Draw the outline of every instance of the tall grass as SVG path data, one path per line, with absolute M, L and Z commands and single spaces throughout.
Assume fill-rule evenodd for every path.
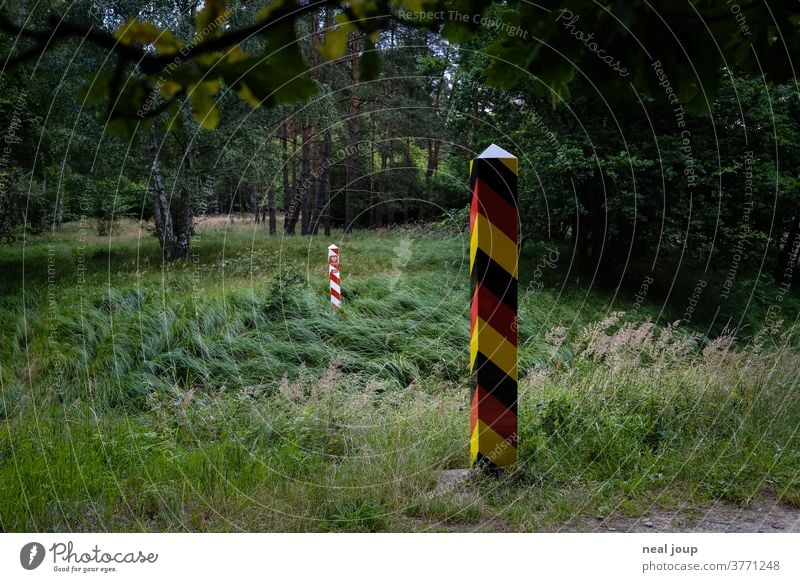
M 292 386 L 296 393 L 267 396 L 252 390 L 214 398 L 198 392 L 161 393 L 148 403 L 148 415 L 96 415 L 89 406 L 69 406 L 49 416 L 23 416 L 8 423 L 11 431 L 0 438 L 0 474 L 4 484 L 0 510 L 4 530 L 341 530 L 384 529 L 394 523 L 411 497 L 433 487 L 437 470 L 452 463 L 463 427 L 452 401 L 410 388 L 380 396 L 387 388 L 378 382 L 368 382 L 363 390 L 353 388 L 361 379 L 339 377 L 335 368 L 326 381 Z
M 26 247 L 23 268 L 20 248 L 0 248 L 0 263 L 16 274 L 0 287 L 0 398 L 3 426 L 0 435 L 0 527 L 4 530 L 243 530 L 340 531 L 462 529 L 556 529 L 575 515 L 645 512 L 652 504 L 705 503 L 718 499 L 744 504 L 765 493 L 800 506 L 800 378 L 793 329 L 765 329 L 744 341 L 727 334 L 711 340 L 695 331 L 658 322 L 659 310 L 643 306 L 618 314 L 608 297 L 578 289 L 534 288 L 520 295 L 520 465 L 513 475 L 441 491 L 435 487 L 441 469 L 467 466 L 468 417 L 467 358 L 469 292 L 464 238 L 403 230 L 342 236 L 344 310 L 334 315 L 328 304 L 324 240 L 270 238 L 245 226 L 201 230 L 194 259 L 163 269 L 152 240 L 140 240 L 128 229 L 111 242 L 93 241 L 79 253 L 72 242 L 52 237 Z
M 800 501 L 800 357 L 790 344 L 787 332 L 775 335 L 766 330 L 747 345 L 738 346 L 733 336 L 721 336 L 707 344 L 700 335 L 670 325 L 659 329 L 649 323 L 620 323 L 618 313 L 583 330 L 570 341 L 561 329 L 550 335 L 556 366 L 528 376 L 521 399 L 521 415 L 528 420 L 521 425 L 522 456 L 530 461 L 523 469 L 527 478 L 564 484 L 581 484 L 599 493 L 586 498 L 584 509 L 608 511 L 610 502 L 629 508 L 653 504 L 653 492 L 663 493 L 665 502 L 671 499 L 670 492 L 677 490 L 681 499 L 692 501 L 726 500 L 745 504 L 767 491 L 797 505 Z

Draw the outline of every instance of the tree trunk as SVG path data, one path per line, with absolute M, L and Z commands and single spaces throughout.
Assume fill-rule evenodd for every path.
M 302 131 L 302 142 L 301 151 L 302 165 L 299 180 L 295 180 L 294 185 L 294 194 L 291 203 L 287 209 L 285 220 L 285 232 L 288 236 L 296 234 L 296 227 L 302 209 L 304 217 L 307 213 L 308 186 L 310 167 L 310 162 L 308 150 L 309 146 L 309 125 L 305 125 Z M 306 225 L 300 225 L 302 229 Z M 300 231 L 304 234 L 307 232 Z
M 175 247 L 172 253 L 172 259 L 184 258 L 188 255 L 193 231 L 193 216 L 190 193 L 183 188 L 181 195 L 177 212 L 177 216 L 173 221 L 173 225 L 176 229 L 175 236 Z
M 312 217 L 311 233 L 315 235 L 318 233 L 320 221 L 325 213 L 329 214 L 328 203 L 330 196 L 330 159 L 332 146 L 330 129 L 324 132 L 321 150 L 322 161 L 315 196 L 315 205 Z M 328 227 L 325 234 L 330 235 L 329 226 Z
M 376 126 L 373 111 L 370 115 L 371 128 L 370 151 L 370 177 L 369 186 L 370 208 L 370 228 L 374 227 L 376 222 L 377 206 L 375 199 L 375 154 Z
M 446 98 L 446 103 L 444 112 L 442 112 L 442 94 L 447 81 L 446 76 L 447 67 L 445 66 L 438 80 L 438 83 L 434 92 L 432 104 L 433 112 L 439 119 L 440 124 L 436 127 L 440 131 L 444 131 L 452 98 L 455 83 L 453 83 L 453 87 Z M 429 181 L 438 169 L 441 140 L 441 136 L 436 139 L 428 139 L 428 161 L 426 171 L 426 179 Z M 444 57 L 445 62 L 449 62 L 451 48 L 448 44 Z
M 576 219 L 575 247 L 578 267 L 582 274 L 593 278 L 598 286 L 606 287 L 613 278 L 615 270 L 612 259 L 614 255 L 612 241 L 608 239 L 607 220 L 607 214 L 604 207 L 604 202 L 611 193 L 603 187 L 603 181 L 600 176 L 594 176 L 578 188 L 578 200 L 585 211 L 577 214 Z
M 292 182 L 290 190 L 291 194 L 290 198 L 287 198 L 285 203 L 287 204 L 286 210 L 288 211 L 289 200 L 294 198 L 294 193 L 297 189 L 297 183 L 298 165 L 297 160 L 298 148 L 297 139 L 298 135 L 296 123 L 292 123 L 290 127 L 291 133 L 292 152 L 290 157 L 291 171 L 291 178 Z
M 411 156 L 410 139 L 408 136 L 406 139 L 404 154 L 404 168 L 403 172 L 410 173 L 413 171 L 411 169 L 412 165 Z M 404 223 L 407 223 L 409 218 L 409 204 L 408 195 L 406 194 L 403 198 L 403 212 L 404 216 L 403 219 Z M 409 177 L 413 178 L 413 175 Z
M 177 217 L 173 217 L 173 209 L 166 190 L 166 184 L 161 166 L 158 157 L 158 145 L 155 134 L 151 131 L 149 147 L 144 149 L 152 160 L 151 165 L 151 178 L 149 182 L 149 190 L 153 207 L 155 233 L 161 246 L 163 260 L 170 261 L 186 257 L 190 247 L 193 220 L 190 196 L 184 189 L 176 213 Z
M 174 232 L 169 202 L 162 170 L 157 155 L 158 150 L 154 135 L 152 135 L 149 152 L 152 157 L 151 168 L 151 178 L 149 186 L 153 210 L 155 233 L 161 246 L 163 259 L 167 261 L 173 260 L 172 254 L 174 247 Z
M 275 189 L 273 184 L 271 183 L 269 187 L 267 196 L 268 204 L 268 213 L 269 235 L 276 235 L 276 218 L 275 195 Z
M 384 199 L 383 195 L 386 189 L 387 168 L 391 152 L 391 142 L 389 139 L 390 126 L 387 122 L 384 129 L 383 142 L 380 148 L 380 154 L 381 158 L 379 175 L 380 179 L 378 182 L 379 198 L 378 203 L 381 204 Z M 387 209 L 381 208 L 381 210 L 376 212 L 376 221 L 379 226 L 383 225 L 383 218 Z
M 252 184 L 250 192 L 250 211 L 254 216 L 254 221 L 256 225 L 260 222 L 261 208 L 260 202 L 258 198 L 258 190 L 256 186 Z
M 303 142 L 303 171 L 304 175 L 302 209 L 301 231 L 303 235 L 307 235 L 311 233 L 312 215 L 312 206 L 313 198 L 317 190 L 317 182 L 316 177 L 318 172 L 319 156 L 319 144 L 316 123 L 311 120 L 304 129 Z
M 330 159 L 332 148 L 332 138 L 330 130 L 327 130 L 325 134 L 325 141 L 326 163 L 323 171 L 323 175 L 321 181 L 321 186 L 324 191 L 323 204 L 325 220 L 325 236 L 328 237 L 331 235 L 331 182 L 330 178 L 331 174 Z
M 345 232 L 351 232 L 355 215 L 355 194 L 352 190 L 359 176 L 359 156 L 358 147 L 360 136 L 359 118 L 361 109 L 360 88 L 360 78 L 359 63 L 363 33 L 359 30 L 352 32 L 352 38 L 350 46 L 350 60 L 352 81 L 350 107 L 350 131 L 349 139 L 352 152 L 348 158 L 345 197 Z
M 283 154 L 282 159 L 282 173 L 283 201 L 282 208 L 286 208 L 289 203 L 291 196 L 289 177 L 289 160 L 288 137 L 289 131 L 288 122 L 282 125 L 281 130 L 281 134 L 282 150 Z
M 63 225 L 64 209 L 64 192 L 63 190 L 57 194 L 56 205 L 54 213 L 54 226 L 56 230 L 61 230 Z

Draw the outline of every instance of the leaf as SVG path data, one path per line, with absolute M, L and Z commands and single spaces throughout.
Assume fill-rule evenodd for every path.
M 179 40 L 175 38 L 172 32 L 168 30 L 164 30 L 160 36 L 156 40 L 153 44 L 158 51 L 164 54 L 169 55 L 178 53 L 183 47 L 183 43 Z
M 189 93 L 192 103 L 192 116 L 204 129 L 214 129 L 218 125 L 220 116 L 219 111 L 215 106 L 214 96 L 219 90 L 221 86 L 220 80 L 212 80 L 192 85 L 189 89 Z
M 148 105 L 148 100 L 152 94 L 151 87 L 145 79 L 129 77 L 124 83 L 120 94 L 114 98 L 112 108 L 107 113 L 106 118 L 110 132 L 116 135 L 131 135 L 141 124 L 146 126 L 151 121 L 145 115 Z
M 240 83 L 238 94 L 242 100 L 246 101 L 251 107 L 256 108 L 261 105 L 261 101 L 250 89 L 245 83 Z
M 375 80 L 379 76 L 381 60 L 380 57 L 380 53 L 376 48 L 374 42 L 368 38 L 366 38 L 364 52 L 360 60 L 359 65 L 361 78 L 365 81 Z
M 183 87 L 181 84 L 174 81 L 168 80 L 163 81 L 159 80 L 158 85 L 162 93 L 165 97 L 170 98 L 177 94 Z
M 215 94 L 218 93 L 222 86 L 222 79 L 218 78 L 214 79 L 206 79 L 203 83 L 211 94 Z
M 151 23 L 140 21 L 136 19 L 131 19 L 120 26 L 113 34 L 121 44 L 129 46 L 135 44 L 152 44 L 160 33 L 160 29 Z
M 316 95 L 318 88 L 317 84 L 301 77 L 296 77 L 276 82 L 279 78 L 273 67 L 273 72 L 269 74 L 248 75 L 244 83 L 253 96 L 260 103 L 265 103 L 269 105 L 276 105 L 304 101 Z
M 171 81 L 185 87 L 199 82 L 204 74 L 199 68 L 190 63 L 186 63 L 174 68 L 170 70 L 168 74 L 164 75 L 164 79 Z
M 257 57 L 250 57 L 246 60 L 234 63 L 222 63 L 217 68 L 228 86 L 232 87 L 240 97 L 254 107 L 261 105 L 271 106 L 282 103 L 287 103 L 307 99 L 315 95 L 318 88 L 316 84 L 304 78 L 307 68 L 300 54 L 287 46 L 284 54 L 276 56 L 273 62 Z
M 430 4 L 428 0 L 402 0 L 400 3 L 404 5 L 409 10 L 416 11 L 420 11 L 424 10 L 426 4 Z
M 371 0 L 351 0 L 349 3 L 349 7 L 352 14 L 356 16 L 356 20 L 366 20 L 370 15 L 371 8 L 374 10 L 375 1 Z
M 283 15 L 289 14 L 295 11 L 298 6 L 297 0 L 275 0 L 270 4 L 257 12 L 256 17 L 257 22 L 263 22 L 272 19 L 276 19 Z
M 179 66 L 169 69 L 156 80 L 156 84 L 161 92 L 165 97 L 170 98 L 183 91 L 188 87 L 192 86 L 200 82 L 205 74 L 203 70 L 191 63 L 185 63 Z
M 152 125 L 152 119 L 146 119 L 142 120 L 125 118 L 114 118 L 116 119 L 109 120 L 107 126 L 109 134 L 118 137 L 126 137 L 134 134 L 138 131 L 141 132 L 149 130 Z
M 180 103 L 176 101 L 170 105 L 167 109 L 169 116 L 166 126 L 167 131 L 171 132 L 179 130 L 183 127 L 183 121 L 180 115 L 181 107 Z
M 340 25 L 327 31 L 323 42 L 319 45 L 318 50 L 321 55 L 327 60 L 332 60 L 340 58 L 345 54 L 349 32 L 354 29 L 353 23 L 349 21 L 344 13 L 340 13 L 336 18 Z
M 229 14 L 227 4 L 227 0 L 204 0 L 203 9 L 197 14 L 196 21 L 196 33 L 195 40 L 196 42 L 209 37 L 220 36 L 223 25 Z
M 301 78 L 295 78 L 290 81 L 279 88 L 274 94 L 275 103 L 279 105 L 305 101 L 315 96 L 319 90 L 319 86 L 315 83 L 307 79 Z
M 88 79 L 86 84 L 81 87 L 77 93 L 80 100 L 87 105 L 95 105 L 103 101 L 108 95 L 111 76 L 110 72 L 100 73 L 96 78 Z
M 164 54 L 175 54 L 183 48 L 183 44 L 179 40 L 175 38 L 171 31 L 159 28 L 152 23 L 140 21 L 136 19 L 132 19 L 123 24 L 115 31 L 114 35 L 121 44 L 128 46 L 136 44 L 147 45 L 152 45 L 160 52 Z
M 225 60 L 229 63 L 235 63 L 243 61 L 248 59 L 250 56 L 237 45 L 228 51 L 225 56 Z
M 453 43 L 460 43 L 472 38 L 480 27 L 480 20 L 477 16 L 485 13 L 490 3 L 485 2 L 482 0 L 451 0 L 448 4 L 448 8 L 450 12 L 462 15 L 470 15 L 470 18 L 448 18 L 444 24 L 441 31 L 442 35 L 448 40 Z

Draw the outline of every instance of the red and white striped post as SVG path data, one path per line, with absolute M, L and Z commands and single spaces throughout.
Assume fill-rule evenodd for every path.
M 337 312 L 341 307 L 341 293 L 340 282 L 339 259 L 339 248 L 333 244 L 328 247 L 328 259 L 331 301 L 332 308 Z

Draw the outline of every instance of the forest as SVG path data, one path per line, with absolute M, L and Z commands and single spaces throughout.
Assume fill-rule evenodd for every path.
M 643 518 L 649 512 L 721 502 L 744 508 L 769 498 L 791 515 L 800 507 L 800 363 L 796 357 L 800 231 L 800 97 L 791 59 L 800 53 L 800 11 L 794 2 L 540 2 L 453 0 L 167 0 L 145 3 L 128 0 L 7 0 L 0 5 L 0 419 L 0 478 L 11 485 L 0 497 L 0 531 L 101 529 L 115 531 L 433 531 L 590 530 L 585 519 Z M 520 466 L 515 478 L 483 481 L 443 498 L 436 493 L 436 474 L 466 464 L 468 406 L 470 161 L 494 142 L 518 157 Z M 331 242 L 341 246 L 343 310 L 330 310 L 325 250 Z
M 183 73 L 177 65 L 160 72 L 146 96 L 129 87 L 118 99 L 137 114 L 130 120 L 101 104 L 107 49 L 68 37 L 37 63 L 5 71 L 1 114 L 6 121 L 4 166 L 0 238 L 11 241 L 24 232 L 40 233 L 81 218 L 95 222 L 103 235 L 121 218 L 149 221 L 168 261 L 188 256 L 193 222 L 207 215 L 248 213 L 271 234 L 277 234 L 277 214 L 284 216 L 282 235 L 316 235 L 321 228 L 369 228 L 443 220 L 469 206 L 465 152 L 479 152 L 499 134 L 522 160 L 520 208 L 523 243 L 542 240 L 575 251 L 574 273 L 608 288 L 625 287 L 635 290 L 644 277 L 653 277 L 663 294 L 673 279 L 693 287 L 700 273 L 728 297 L 759 272 L 781 283 L 792 249 L 798 242 L 797 176 L 787 169 L 798 166 L 798 108 L 793 81 L 770 85 L 735 63 L 711 71 L 720 78 L 704 81 L 702 104 L 678 100 L 678 83 L 656 58 L 646 68 L 655 92 L 622 91 L 609 100 L 588 75 L 580 75 L 569 84 L 570 99 L 557 104 L 536 79 L 514 81 L 510 89 L 490 86 L 488 60 L 498 30 L 486 26 L 459 46 L 400 11 L 372 41 L 358 27 L 333 47 L 335 8 L 330 6 L 296 19 L 297 56 L 308 63 L 308 76 L 291 92 L 315 94 L 306 102 L 254 109 L 217 78 L 196 85 L 191 99 L 167 100 Z M 197 3 L 160 3 L 140 12 L 139 2 L 87 3 L 70 8 L 74 22 L 112 32 L 133 18 L 158 23 L 177 42 L 192 43 Z M 233 28 L 255 20 L 258 2 L 229 6 L 224 25 Z M 484 20 L 514 22 L 512 7 L 501 2 L 488 7 Z M 31 30 L 47 18 L 44 9 L 29 15 L 21 4 L 14 16 Z M 113 130 L 134 122 L 142 124 L 134 138 L 115 136 Z M 258 53 L 267 43 L 253 37 L 236 48 Z M 575 35 L 575 24 L 560 15 L 556 18 Z M 6 35 L 4 53 L 16 42 Z

